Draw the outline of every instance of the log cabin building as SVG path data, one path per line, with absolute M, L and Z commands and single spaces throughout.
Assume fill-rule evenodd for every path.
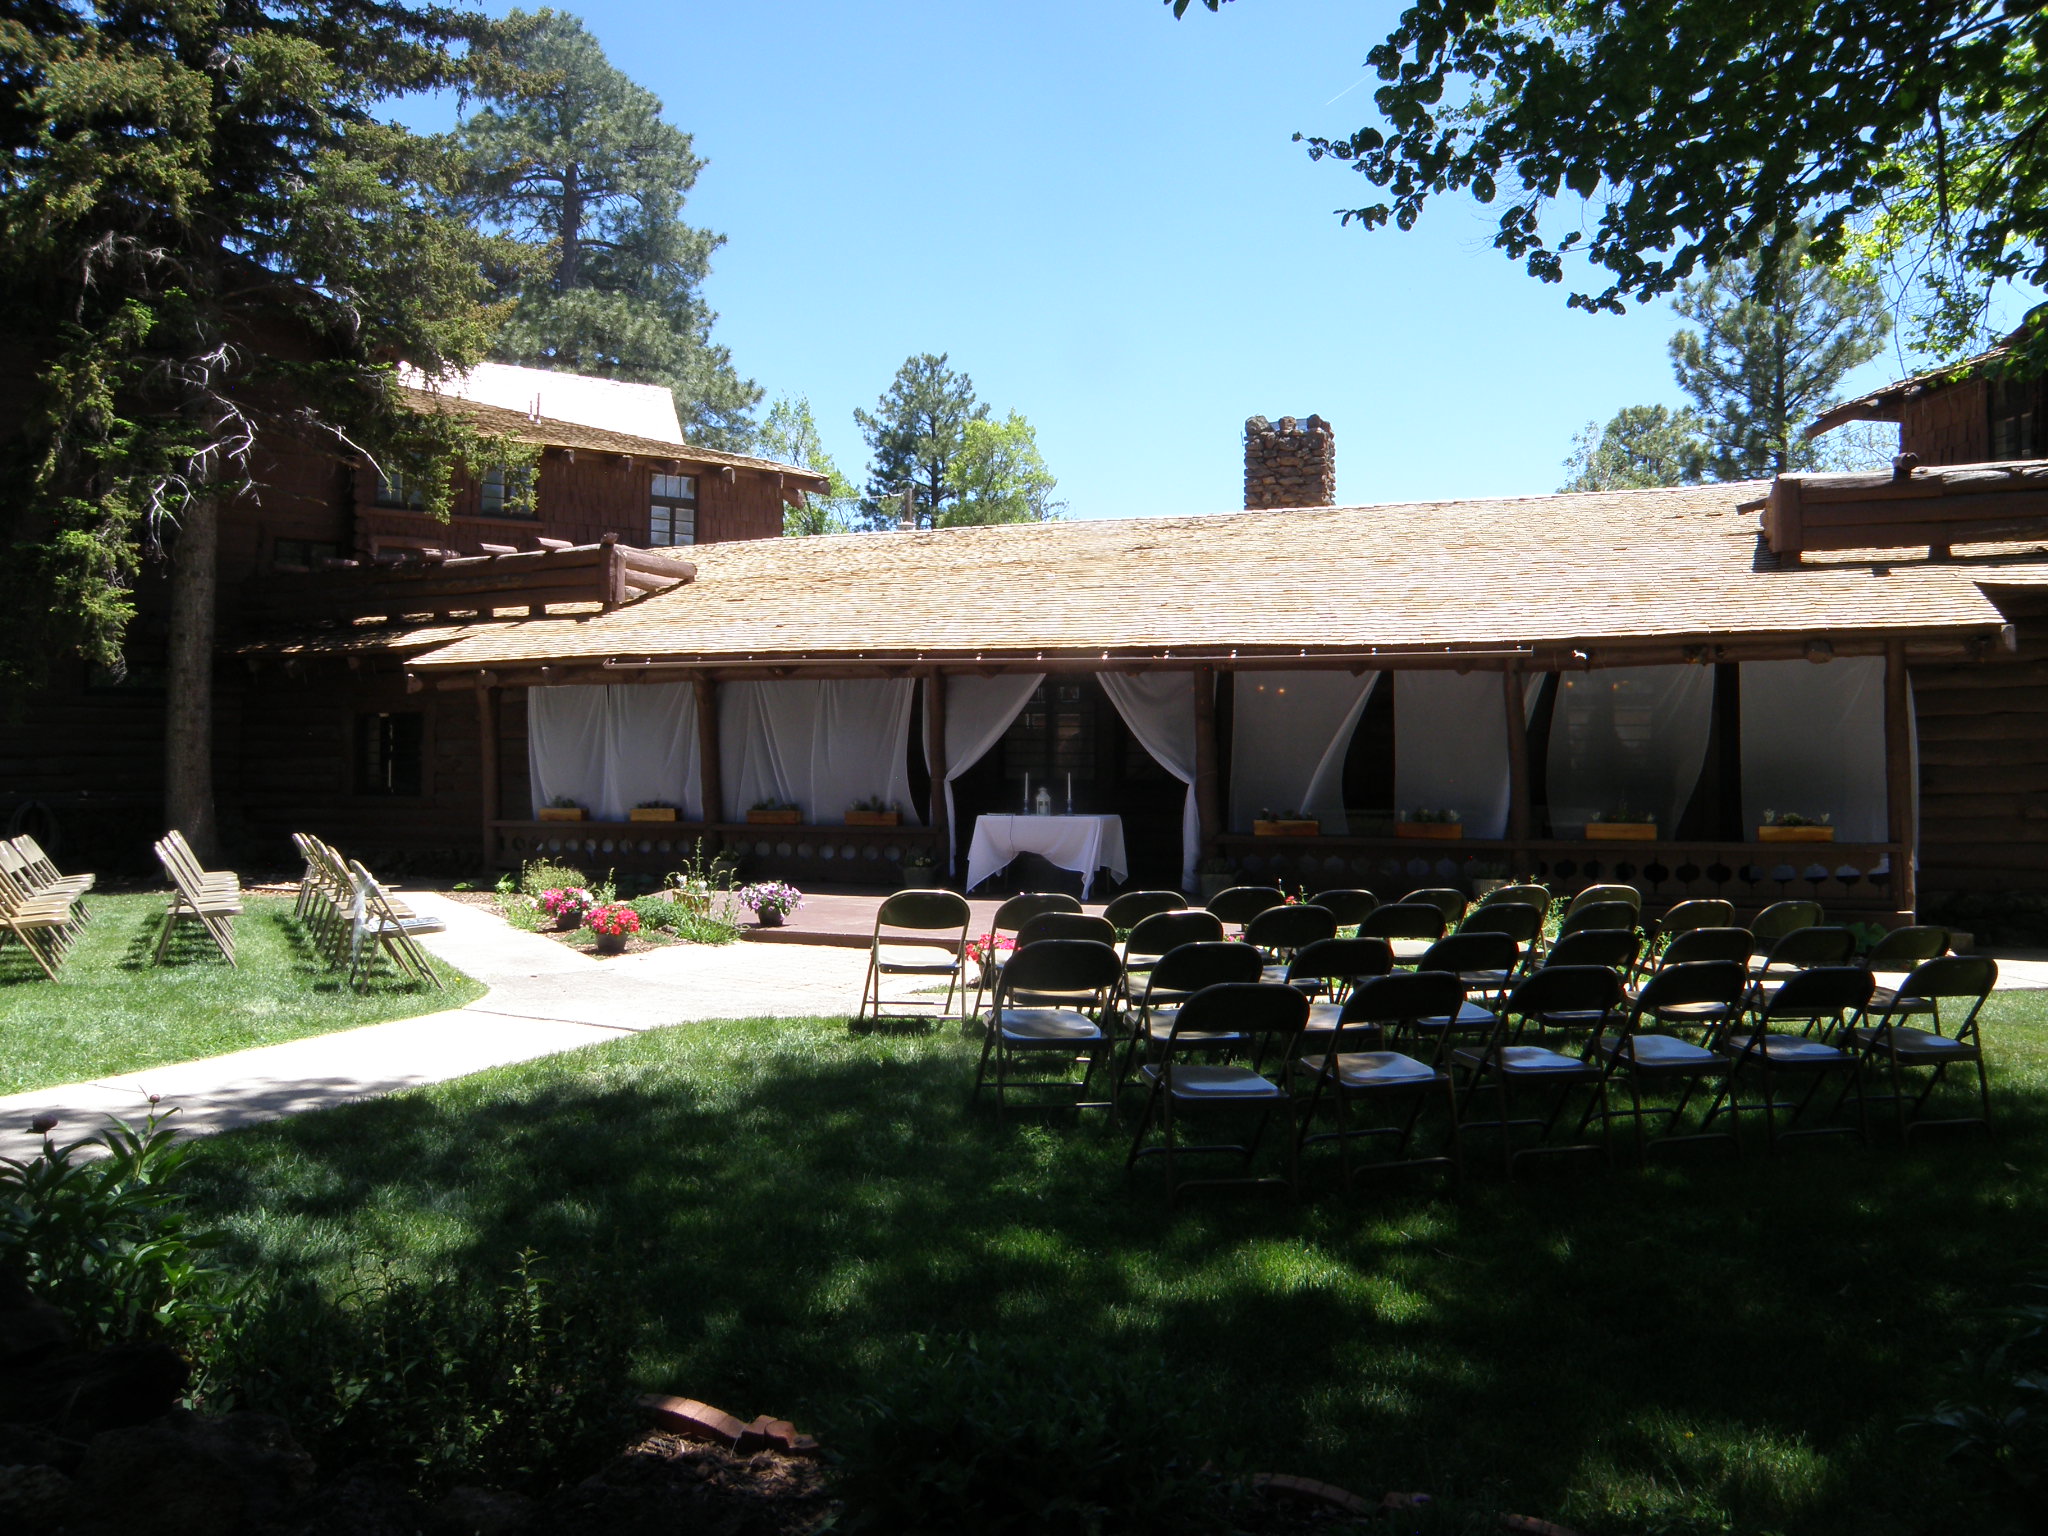
M 779 539 L 780 507 L 818 484 L 799 470 L 475 399 L 427 405 L 466 410 L 543 449 L 536 517 L 516 526 L 481 484 L 447 525 L 432 523 L 359 465 L 325 465 L 326 494 L 307 490 L 223 547 L 244 590 L 219 661 L 221 825 L 251 864 L 284 864 L 287 832 L 305 827 L 386 864 L 465 873 L 551 852 L 595 870 L 672 870 L 697 842 L 811 884 L 883 884 L 921 854 L 959 874 L 975 816 L 1018 807 L 1026 781 L 1125 821 L 1133 884 L 1193 884 L 1199 861 L 1247 877 L 1396 890 L 1489 874 L 1637 881 L 1654 901 L 1721 893 L 1748 910 L 1790 894 L 1891 921 L 1926 889 L 2048 889 L 2048 463 L 1910 466 L 1886 475 L 1785 477 L 1775 482 L 1384 506 L 1331 506 L 1333 435 L 1318 419 L 1248 422 L 1245 512 Z M 153 828 L 156 763 L 145 668 L 42 701 L 39 746 L 0 768 L 0 785 L 53 814 L 74 850 L 128 821 L 131 849 Z M 1769 811 L 1830 817 L 1830 842 L 1781 843 L 1761 829 Z M 848 814 L 870 796 L 898 807 L 893 826 Z M 556 795 L 577 802 L 581 822 L 542 818 Z M 1275 819 L 1312 823 L 1308 836 L 1270 836 Z

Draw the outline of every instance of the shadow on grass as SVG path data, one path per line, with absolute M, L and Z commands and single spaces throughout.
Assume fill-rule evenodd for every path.
M 1418 1185 L 1341 1194 L 1332 1156 L 1307 1160 L 1304 1203 L 1218 1199 L 1167 1212 L 1157 1178 L 1122 1174 L 1128 1126 L 994 1119 L 967 1106 L 976 1048 L 952 1034 L 857 1036 L 826 1023 L 666 1030 L 548 1061 L 221 1139 L 201 1159 L 205 1205 L 244 1253 L 289 1274 L 330 1275 L 364 1252 L 487 1278 L 532 1247 L 633 1319 L 645 1385 L 755 1411 L 844 1425 L 848 1400 L 896 1378 L 927 1336 L 999 1337 L 1056 1370 L 1077 1359 L 1166 1372 L 1215 1429 L 1219 1463 L 1309 1473 L 1357 1488 L 1418 1487 L 1630 1530 L 1908 1531 L 1953 1520 L 1958 1492 L 1931 1448 L 1899 1441 L 1896 1425 L 1940 1396 L 1942 1373 L 2037 1258 L 2048 1098 L 2032 1065 L 2000 1091 L 2002 1144 L 1932 1139 L 1920 1150 L 1819 1146 L 1773 1160 L 1694 1160 L 1641 1173 L 1560 1170 L 1510 1186 L 1476 1175 L 1458 1198 Z

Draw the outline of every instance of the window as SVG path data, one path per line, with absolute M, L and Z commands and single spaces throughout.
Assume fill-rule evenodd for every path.
M 423 510 L 425 505 L 424 494 L 417 484 L 401 473 L 380 471 L 376 502 L 378 506 Z
M 651 480 L 649 546 L 677 546 L 695 544 L 696 481 L 694 476 L 655 474 Z
M 357 724 L 357 793 L 366 795 L 415 796 L 422 794 L 424 715 L 418 712 L 360 714 Z
M 2033 380 L 2022 381 L 1998 379 L 1990 383 L 1990 457 L 1996 461 L 2034 458 L 2040 455 L 2042 448 L 2040 410 L 2041 383 Z
M 481 513 L 493 516 L 534 518 L 538 515 L 532 492 L 532 479 L 529 471 L 508 469 L 504 466 L 494 466 L 484 471 L 479 486 Z
M 340 558 L 340 546 L 333 542 L 286 538 L 279 537 L 273 541 L 273 565 L 278 568 L 318 570 L 324 561 Z

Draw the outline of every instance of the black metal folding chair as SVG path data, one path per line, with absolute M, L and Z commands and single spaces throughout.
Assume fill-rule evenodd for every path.
M 1338 926 L 1334 916 L 1328 909 L 1313 905 L 1291 904 L 1268 909 L 1252 918 L 1244 927 L 1244 940 L 1260 950 L 1268 960 L 1268 981 L 1285 980 L 1287 963 L 1296 951 L 1308 944 L 1334 937 Z
M 1000 1117 L 1013 1091 L 1071 1090 L 1075 1096 L 1067 1107 L 1114 1109 L 1114 1092 L 1093 1101 L 1086 1096 L 1099 1066 L 1107 1074 L 1112 1043 L 1110 1010 L 1122 979 L 1121 961 L 1113 946 L 1089 939 L 1047 939 L 1013 952 L 993 989 L 972 1096 L 977 1102 L 985 1085 L 992 1087 Z M 1054 1075 L 1013 1078 L 1016 1067 L 1048 1059 L 1055 1065 Z M 1051 996 L 1067 1000 L 1064 1006 L 1027 1006 L 1030 999 Z M 1086 1061 L 1079 1081 L 1074 1082 L 1071 1069 L 1078 1061 Z
M 1124 1016 L 1125 1046 L 1115 1080 L 1119 1094 L 1139 1060 L 1171 1033 L 1176 1010 L 1197 992 L 1214 985 L 1252 983 L 1260 980 L 1265 960 L 1253 946 L 1242 942 L 1196 941 L 1169 950 L 1147 971 L 1142 989 L 1131 997 Z M 1214 1051 L 1237 1045 L 1237 1040 L 1220 1037 L 1209 1043 Z
M 1752 987 L 1747 1025 L 1725 1033 L 1721 1045 L 1735 1060 L 1705 1119 L 1710 1123 L 1741 1090 L 1745 1076 L 1759 1079 L 1763 1098 L 1739 1107 L 1764 1111 L 1768 1147 L 1774 1152 L 1781 1141 L 1795 1137 L 1849 1134 L 1869 1142 L 1868 1117 L 1859 1056 L 1845 1047 L 1848 1020 L 1868 1006 L 1874 984 L 1870 972 L 1861 966 L 1835 964 L 1791 970 L 1767 989 Z M 1857 1124 L 1806 1127 L 1801 1124 L 1816 1094 L 1830 1076 L 1848 1079 L 1834 1104 L 1837 1110 L 1851 1089 L 1856 1096 Z M 1790 1108 L 1791 1129 L 1778 1130 L 1778 1082 L 1787 1076 L 1808 1079 L 1806 1091 Z M 1822 932 L 1827 929 L 1804 929 L 1790 934 Z
M 956 997 L 964 1004 L 968 994 L 964 983 L 965 949 L 972 911 L 964 897 L 944 890 L 899 891 L 884 900 L 877 911 L 857 1022 L 862 1024 L 888 1017 L 947 1017 L 952 1013 Z M 943 1001 L 936 1004 L 924 993 L 901 994 L 884 999 L 883 986 L 889 978 L 905 978 L 928 986 L 941 979 L 946 983 Z
M 1445 932 L 1447 925 L 1441 908 L 1431 903 L 1401 902 L 1380 906 L 1359 924 L 1358 937 L 1387 940 L 1397 965 L 1413 965 Z
M 1993 1139 L 1987 1072 L 1980 1027 L 1980 1013 L 1997 985 L 1998 967 L 1988 956 L 1947 956 L 1922 963 L 1894 990 L 1874 992 L 1866 1010 L 1849 1032 L 1852 1045 L 1870 1064 L 1881 1064 L 1887 1072 L 1896 1119 L 1902 1140 L 1908 1141 L 1915 1130 L 1980 1123 Z M 1950 1066 L 1975 1066 L 1981 1114 L 1925 1121 L 1919 1117 Z M 1923 1069 L 1930 1071 L 1925 1087 L 1908 1103 L 1905 1073 Z M 1906 1019 L 1920 1020 L 1926 1027 L 1906 1025 Z
M 1356 926 L 1381 904 L 1372 891 L 1361 889 L 1333 889 L 1317 893 L 1310 898 L 1310 904 L 1324 907 L 1333 913 L 1340 929 Z
M 1629 1118 L 1634 1128 L 1638 1164 L 1647 1160 L 1646 1123 L 1652 1118 L 1662 1118 L 1659 1147 L 1704 1140 L 1727 1140 L 1739 1156 L 1740 1146 L 1734 1101 L 1730 1099 L 1728 1132 L 1676 1134 L 1684 1111 L 1699 1083 L 1705 1079 L 1725 1080 L 1734 1062 L 1711 1044 L 1741 1017 L 1748 984 L 1746 965 L 1738 958 L 1680 963 L 1655 972 L 1619 1017 L 1614 1032 L 1601 1034 L 1592 1046 L 1608 1080 L 1599 1106 L 1590 1106 L 1580 1124 L 1580 1133 L 1597 1117 L 1605 1129 L 1615 1118 Z M 1643 1085 L 1676 1083 L 1681 1091 L 1675 1105 L 1645 1105 Z M 1613 1078 L 1624 1078 L 1630 1091 L 1631 1108 L 1615 1110 L 1611 1101 Z M 1685 1031 L 1701 1035 L 1705 1042 L 1685 1038 Z
M 1395 1049 L 1342 1050 L 1335 1035 L 1323 1050 L 1302 1056 L 1294 1065 L 1294 1086 L 1308 1079 L 1306 1101 L 1298 1118 L 1297 1140 L 1301 1148 L 1333 1140 L 1338 1145 L 1342 1177 L 1348 1185 L 1353 1179 L 1349 1150 L 1353 1141 L 1391 1139 L 1391 1155 L 1371 1165 L 1374 1170 L 1426 1166 L 1459 1167 L 1457 1105 L 1450 1074 Z M 1463 985 L 1449 973 L 1399 972 L 1362 981 L 1342 1007 L 1342 1032 L 1375 1031 L 1381 1040 L 1400 1035 L 1415 1018 L 1458 1013 L 1463 1001 Z M 1414 1156 L 1414 1136 L 1427 1103 L 1440 1102 L 1447 1111 L 1444 1152 Z M 1351 1124 L 1353 1108 L 1371 1108 L 1375 1114 L 1391 1116 L 1387 1123 Z M 1334 1113 L 1335 1129 L 1316 1132 L 1316 1114 L 1326 1106 Z
M 1580 1140 L 1557 1146 L 1549 1140 L 1576 1087 L 1591 1090 L 1593 1111 L 1606 1109 L 1607 1074 L 1594 1055 L 1593 1045 L 1612 1024 L 1624 998 L 1619 975 L 1605 966 L 1546 966 L 1517 984 L 1496 1016 L 1495 1028 L 1482 1045 L 1457 1048 L 1452 1054 L 1453 1070 L 1467 1075 L 1461 1110 L 1462 1132 L 1488 1128 L 1499 1134 L 1504 1171 L 1510 1175 L 1522 1157 L 1585 1152 L 1606 1153 L 1606 1143 L 1584 1140 L 1585 1119 L 1580 1122 Z M 1587 1031 L 1586 1045 L 1576 1056 L 1540 1043 L 1522 1043 L 1531 1024 L 1541 1031 Z M 1517 1090 L 1550 1096 L 1547 1112 L 1517 1118 L 1511 1098 Z M 1478 1093 L 1490 1088 L 1496 1095 L 1496 1115 L 1491 1119 L 1475 1119 L 1470 1109 Z M 1536 1146 L 1515 1148 L 1515 1132 L 1529 1127 L 1538 1131 Z

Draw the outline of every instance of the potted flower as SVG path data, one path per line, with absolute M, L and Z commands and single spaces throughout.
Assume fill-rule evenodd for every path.
M 1417 808 L 1400 814 L 1395 825 L 1396 836 L 1402 838 L 1440 840 L 1461 840 L 1463 831 L 1460 813 L 1453 809 Z
M 993 985 L 996 975 L 1005 959 L 1015 948 L 1015 941 L 1011 937 L 996 935 L 984 935 L 967 939 L 966 954 L 970 962 L 979 968 L 982 984 Z
M 866 826 L 893 827 L 899 825 L 901 820 L 900 806 L 895 801 L 887 801 L 879 796 L 872 796 L 854 802 L 846 811 L 844 821 L 847 826 Z
M 678 820 L 681 808 L 674 803 L 661 800 L 648 800 L 637 804 L 629 811 L 629 819 L 634 822 L 659 822 L 672 823 Z
M 543 890 L 538 899 L 540 910 L 554 917 L 557 931 L 572 931 L 581 925 L 584 915 L 596 906 L 595 898 L 587 888 L 551 888 Z
M 1475 861 L 1468 866 L 1467 872 L 1475 899 L 1482 899 L 1493 891 L 1504 887 L 1510 883 L 1512 872 L 1508 865 L 1491 861 Z
M 538 819 L 544 822 L 579 822 L 585 819 L 585 809 L 567 795 L 556 795 L 537 811 Z
M 1808 817 L 1796 812 L 1778 813 L 1766 809 L 1762 824 L 1756 829 L 1759 842 L 1830 842 L 1835 838 L 1830 814 Z
M 776 797 L 771 796 L 757 802 L 747 810 L 746 820 L 749 824 L 764 825 L 796 825 L 801 824 L 802 812 L 796 805 L 782 801 Z
M 1277 813 L 1270 809 L 1262 809 L 1253 824 L 1254 835 L 1264 837 L 1312 837 L 1320 834 L 1320 820 L 1292 810 Z
M 1207 901 L 1236 882 L 1236 871 L 1230 860 L 1219 856 L 1205 859 L 1197 866 L 1197 878 L 1201 900 Z
M 937 861 L 929 850 L 920 849 L 913 851 L 905 856 L 900 866 L 902 885 L 903 889 L 925 889 L 936 888 L 939 883 L 939 870 Z
M 623 953 L 628 938 L 639 931 L 642 923 L 638 913 L 632 906 L 622 903 L 612 903 L 594 907 L 586 915 L 584 923 L 595 935 L 596 952 L 601 955 L 617 955 Z
M 1596 812 L 1585 828 L 1585 836 L 1588 840 L 1611 841 L 1655 841 L 1659 832 L 1655 819 L 1647 819 L 1623 806 L 1613 809 Z
M 803 896 L 796 888 L 785 883 L 772 881 L 746 885 L 736 893 L 737 902 L 755 913 L 759 925 L 763 927 L 781 927 L 786 914 L 803 906 Z

